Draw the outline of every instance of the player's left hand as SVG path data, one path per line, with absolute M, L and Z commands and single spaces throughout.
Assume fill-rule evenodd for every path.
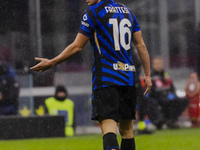
M 53 67 L 53 64 L 49 59 L 43 58 L 34 57 L 36 58 L 34 59 L 41 62 L 36 65 L 30 68 L 30 70 L 42 72 L 49 69 Z
M 144 80 L 146 85 L 146 89 L 144 93 L 145 96 L 150 90 L 152 86 L 151 77 L 149 76 L 144 76 Z

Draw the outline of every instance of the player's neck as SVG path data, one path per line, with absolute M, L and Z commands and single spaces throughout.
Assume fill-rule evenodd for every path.
M 97 4 L 102 0 L 98 0 L 96 4 Z

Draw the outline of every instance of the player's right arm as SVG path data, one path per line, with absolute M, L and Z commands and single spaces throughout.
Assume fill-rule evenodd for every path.
M 51 59 L 39 58 L 37 57 L 34 59 L 41 62 L 36 65 L 30 68 L 31 70 L 36 71 L 42 72 L 51 68 L 56 65 L 61 63 L 69 59 L 82 50 L 82 49 L 85 45 L 89 39 L 90 38 L 80 33 L 78 33 L 73 43 L 72 43 L 63 50 L 62 53 L 61 53 L 57 56 L 55 58 Z
M 94 15 L 92 11 L 87 9 L 84 13 L 82 17 L 81 25 L 80 30 L 75 39 L 74 42 L 64 49 L 62 53 L 59 54 L 59 55 L 52 59 L 38 58 L 37 57 L 34 59 L 41 62 L 30 68 L 32 70 L 42 72 L 53 67 L 54 66 L 63 62 L 69 59 L 73 56 L 79 52 L 80 52 L 87 42 L 93 33 L 93 32 L 95 25 L 93 22 L 94 18 Z

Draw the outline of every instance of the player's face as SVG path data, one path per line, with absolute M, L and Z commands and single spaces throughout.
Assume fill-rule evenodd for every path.
M 90 6 L 92 6 L 100 2 L 102 0 L 86 0 L 86 3 Z
M 163 70 L 164 64 L 163 65 L 163 60 L 159 58 L 155 58 L 152 63 L 152 66 L 154 70 L 159 72 Z

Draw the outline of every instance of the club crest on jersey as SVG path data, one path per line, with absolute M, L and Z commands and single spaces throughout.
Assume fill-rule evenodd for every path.
M 113 65 L 113 69 L 116 70 L 130 71 L 135 71 L 135 66 L 133 65 L 125 64 L 121 62 L 117 62 L 119 63 L 114 63 Z
M 85 22 L 88 18 L 87 19 L 87 14 L 86 14 L 84 16 L 83 14 L 83 19 Z
M 128 9 L 125 7 L 115 7 L 111 6 L 113 7 L 107 6 L 106 5 L 105 9 L 107 13 L 120 13 L 129 14 L 130 13 Z

